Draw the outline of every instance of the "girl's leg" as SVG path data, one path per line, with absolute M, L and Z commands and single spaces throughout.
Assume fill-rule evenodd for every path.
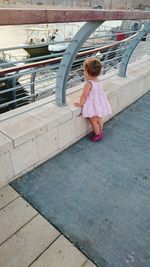
M 94 132 L 96 136 L 97 135 L 100 135 L 101 133 L 100 126 L 98 122 L 98 120 L 96 116 L 89 118 L 91 124 Z
M 100 133 L 103 133 L 103 119 L 101 117 L 97 117 L 97 121 L 99 125 L 100 129 Z

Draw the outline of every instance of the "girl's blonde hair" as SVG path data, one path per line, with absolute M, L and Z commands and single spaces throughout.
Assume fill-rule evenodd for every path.
M 87 73 L 91 76 L 95 77 L 100 75 L 102 67 L 102 64 L 101 64 L 99 59 L 95 58 L 89 58 L 85 60 L 84 63 L 84 70 L 88 72 Z

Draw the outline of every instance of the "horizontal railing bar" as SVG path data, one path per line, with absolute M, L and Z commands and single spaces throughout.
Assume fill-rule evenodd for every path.
M 22 63 L 31 63 L 31 60 L 34 61 L 40 60 L 38 61 L 45 59 L 51 59 L 55 58 L 50 55 L 44 55 L 46 56 L 42 56 L 31 58 L 27 58 L 23 60 L 13 61 L 5 63 L 0 63 L 0 67 L 5 67 L 6 69 L 7 65 L 9 68 L 10 64 L 13 65 L 19 64 Z M 60 55 L 59 53 L 58 55 Z
M 37 84 L 37 85 L 47 81 L 51 80 L 51 77 L 47 78 L 41 80 L 35 81 L 28 83 L 18 85 L 14 87 L 12 87 L 8 89 L 0 91 L 0 95 L 3 94 L 10 92 L 17 91 L 20 89 L 24 89 L 26 90 L 30 85 Z M 48 84 L 50 85 L 55 84 L 55 82 L 51 82 L 51 83 Z
M 61 52 L 57 52 L 59 53 L 51 54 L 51 53 L 47 55 L 43 56 L 39 56 L 31 58 L 26 58 L 22 60 L 7 62 L 8 63 L 4 62 L 6 63 L 0 63 L 0 67 L 4 66 L 6 67 L 8 66 L 9 68 L 10 64 L 13 65 L 23 63 L 31 63 L 31 60 L 34 61 L 38 61 L 37 60 L 39 61 L 45 59 L 54 59 L 54 54 L 56 58 L 57 55 L 58 57 L 63 55 L 63 51 L 61 54 Z M 32 62 L 32 64 L 33 63 L 35 62 Z
M 118 52 L 119 51 L 123 51 L 127 50 L 127 47 L 123 47 L 125 48 L 122 48 L 114 50 L 109 50 L 105 52 L 104 51 L 102 55 L 104 55 L 104 56 L 108 54 L 108 55 L 114 53 Z
M 0 108 L 5 107 L 9 105 L 14 103 L 19 102 L 22 100 L 23 100 L 33 97 L 31 96 L 36 96 L 37 94 L 36 92 L 35 94 L 31 94 L 27 96 L 17 99 L 10 101 L 0 105 Z
M 49 66 L 49 64 L 46 68 L 45 66 L 44 69 L 42 67 L 40 68 L 35 68 L 28 70 L 27 68 L 27 71 L 18 72 L 18 73 L 7 76 L 0 78 L 0 81 L 10 80 L 11 79 L 23 76 L 24 75 L 28 75 L 34 73 L 39 72 L 43 70 L 54 70 L 56 69 L 56 65 L 54 66 Z
M 43 91 L 40 90 L 44 87 L 41 86 L 37 88 L 37 94 L 40 95 L 44 93 L 50 91 L 54 91 L 52 90 L 56 89 L 56 87 L 52 87 L 48 89 L 46 89 Z M 41 92 L 38 91 L 39 89 L 40 91 Z
M 112 69 L 117 69 L 117 65 L 110 65 L 112 66 L 108 66 L 108 67 L 104 69 L 104 72 L 106 72 L 109 73 L 107 72 L 114 70 Z
M 36 67 L 41 67 L 50 63 L 55 63 L 60 62 L 60 61 L 62 57 L 58 57 L 58 58 L 51 59 L 43 61 L 38 61 L 40 62 L 36 63 L 25 64 L 21 66 L 16 66 L 11 68 L 3 69 L 0 70 L 0 75 L 6 75 L 4 74 L 9 73 L 22 70 Z
M 74 72 L 70 72 L 69 78 L 72 78 L 74 76 Z M 78 68 L 77 70 L 77 74 L 79 70 L 80 72 L 82 70 L 83 72 L 83 66 L 82 68 Z
M 115 59 L 121 59 L 122 58 L 121 54 L 120 56 L 118 56 L 114 58 L 113 57 L 109 59 L 104 61 L 104 63 L 111 62 L 112 62 L 112 58 L 115 62 Z M 117 63 L 118 63 L 118 62 L 117 61 Z
M 78 9 L 37 9 L 33 8 L 27 9 L 23 8 L 22 10 L 21 8 L 15 9 L 6 9 L 2 8 L 1 10 L 0 8 L 0 25 L 16 25 L 31 24 L 54 23 L 58 22 L 56 23 L 75 22 L 95 21 L 116 20 L 131 20 L 146 19 L 150 19 L 150 12 L 142 11 L 138 11 L 116 10 L 106 10 L 84 9 L 86 10 Z
M 81 77 L 74 78 L 73 83 L 77 81 L 79 81 L 83 79 L 83 76 Z M 70 81 L 69 80 L 69 82 L 70 82 Z
M 35 84 L 39 84 L 52 79 L 50 78 L 52 77 L 50 77 L 36 81 L 24 84 L 21 84 L 17 86 L 4 90 L 0 91 L 0 95 L 3 94 L 13 91 L 16 91 L 22 88 L 25 89 L 27 88 L 25 87 Z M 55 77 L 52 78 L 54 79 L 58 77 L 59 76 L 55 76 Z M 54 83 L 50 83 L 49 85 L 53 84 Z
M 47 66 L 49 67 L 44 67 L 45 68 L 43 69 L 43 66 L 42 68 L 36 68 L 28 70 L 23 72 L 22 70 L 22 72 L 18 72 L 15 74 L 14 74 L 0 78 L 0 81 L 4 81 L 13 79 L 14 78 L 19 78 L 24 75 L 28 75 L 34 73 L 42 71 L 41 70 L 54 70 L 56 67 L 55 68 L 53 67 Z
M 90 39 L 92 40 L 95 39 L 103 38 L 117 36 L 119 34 L 123 34 L 121 33 L 128 34 L 134 34 L 132 35 L 136 34 L 135 31 L 127 31 L 127 32 L 123 30 L 122 31 L 114 33 L 111 33 L 103 35 L 96 36 L 90 37 L 89 38 L 87 41 Z M 139 30 L 138 32 L 142 31 L 143 30 Z

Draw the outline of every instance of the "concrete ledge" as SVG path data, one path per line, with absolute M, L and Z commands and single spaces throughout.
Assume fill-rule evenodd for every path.
M 67 101 L 68 105 L 64 107 L 59 107 L 51 102 L 53 99 L 48 98 L 19 109 L 0 115 L 1 122 L 0 123 L 0 187 L 4 186 L 11 180 L 21 176 L 65 149 L 90 132 L 91 128 L 87 120 L 82 118 L 80 114 L 81 110 L 73 105 L 75 101 L 79 98 L 83 84 L 80 85 L 73 88 L 68 91 Z M 103 82 L 104 87 L 113 110 L 113 116 L 115 115 L 142 96 L 150 89 L 150 62 L 148 59 L 137 66 L 133 64 L 126 78 L 121 78 L 117 76 L 105 79 Z M 14 117 L 8 118 L 10 114 Z M 111 118 L 107 117 L 105 122 Z M 6 116 L 7 120 L 4 120 Z

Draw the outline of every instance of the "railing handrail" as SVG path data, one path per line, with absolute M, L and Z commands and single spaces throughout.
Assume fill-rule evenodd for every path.
M 133 20 L 146 19 L 150 19 L 150 12 L 146 11 L 141 11 L 111 10 L 106 10 L 84 9 L 34 9 L 36 8 L 24 9 L 19 8 L 17 9 L 6 9 L 2 8 L 1 10 L 0 8 L 0 25 L 16 25 L 31 24 L 54 23 L 58 22 L 56 23 L 77 22 L 99 21 L 114 20 Z

